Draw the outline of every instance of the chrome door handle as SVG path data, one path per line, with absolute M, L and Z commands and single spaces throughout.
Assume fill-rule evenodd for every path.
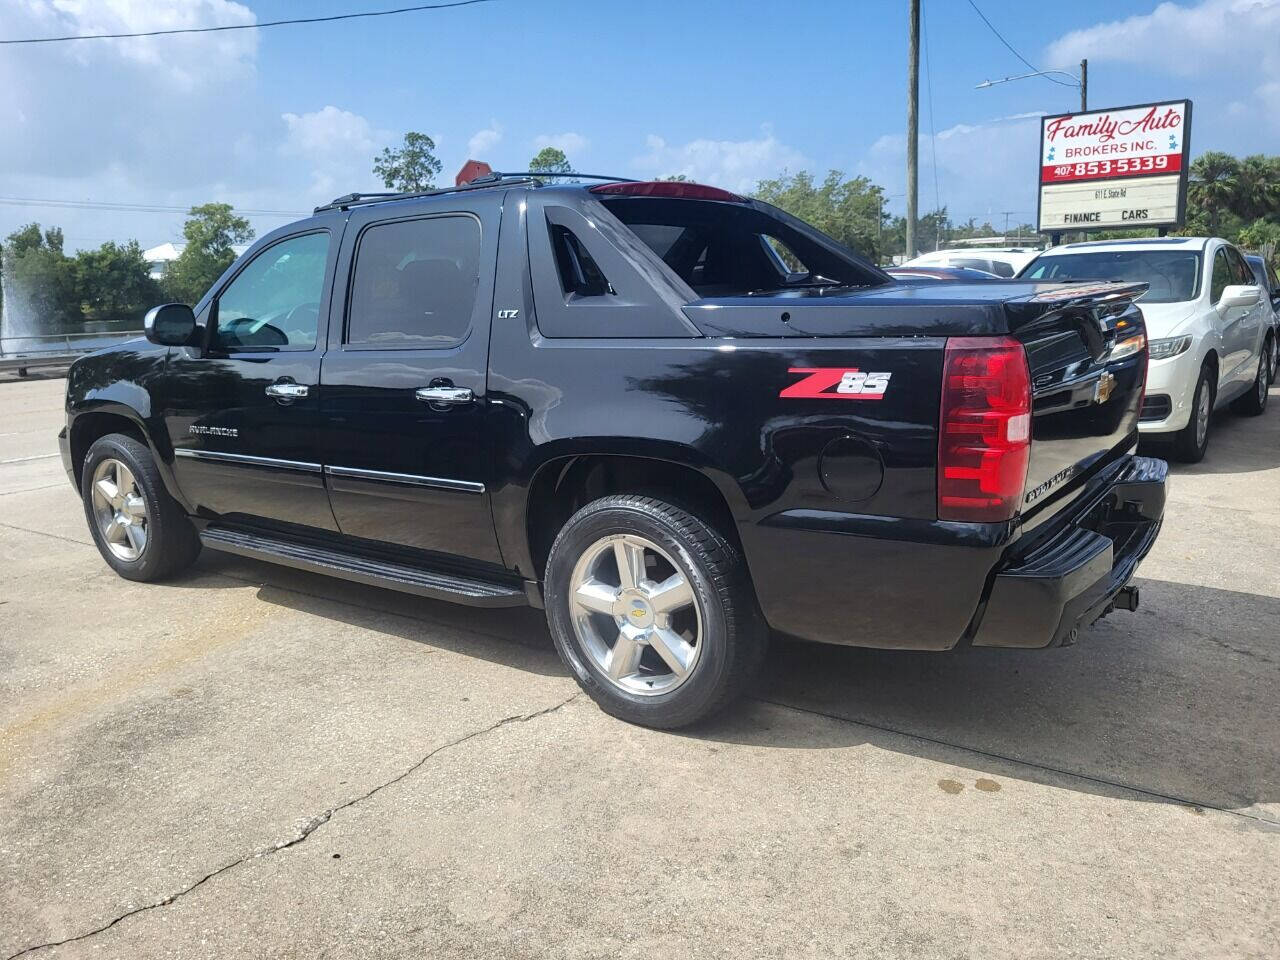
M 474 398 L 473 392 L 470 388 L 450 386 L 432 386 L 417 389 L 414 396 L 419 400 L 433 404 L 453 405 L 472 402 Z
M 307 397 L 309 393 L 309 387 L 306 385 L 288 382 L 273 383 L 265 388 L 265 393 L 270 397 L 280 400 L 294 400 Z

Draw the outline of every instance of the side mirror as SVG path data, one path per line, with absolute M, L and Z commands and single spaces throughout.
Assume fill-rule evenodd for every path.
M 1242 307 L 1248 307 L 1256 305 L 1261 297 L 1261 289 L 1255 285 L 1229 285 L 1224 290 L 1218 304 L 1219 308 Z
M 152 308 L 145 316 L 144 327 L 146 338 L 156 344 L 167 346 L 185 346 L 191 344 L 197 328 L 195 316 L 189 305 L 178 303 L 171 303 Z

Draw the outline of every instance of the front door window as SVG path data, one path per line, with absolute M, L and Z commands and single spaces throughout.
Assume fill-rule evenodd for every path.
M 235 277 L 218 298 L 217 325 L 212 348 L 220 352 L 251 351 L 312 350 L 316 344 L 329 241 L 328 232 L 318 232 L 284 240 L 265 249 Z

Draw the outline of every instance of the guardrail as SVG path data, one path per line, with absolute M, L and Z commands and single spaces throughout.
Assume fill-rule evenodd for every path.
M 14 337 L 0 337 L 0 371 L 16 370 L 19 377 L 25 377 L 31 368 L 67 365 L 82 355 L 123 340 L 143 335 L 143 330 L 49 334 Z

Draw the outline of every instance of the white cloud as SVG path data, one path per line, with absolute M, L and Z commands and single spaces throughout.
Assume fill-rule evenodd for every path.
M 227 111 L 227 103 L 245 104 L 256 80 L 256 31 L 11 47 L 0 60 L 0 130 L 6 131 L 0 157 L 0 177 L 28 174 L 81 176 L 117 163 L 134 166 L 152 184 L 166 185 L 224 167 L 220 148 L 232 138 L 223 136 L 231 123 L 242 129 L 270 118 L 249 110 Z M 163 29 L 254 22 L 254 15 L 244 5 L 226 0 L 177 0 L 163 5 L 140 0 L 29 0 L 0 5 L 0 35 L 15 37 Z
M 180 206 L 221 199 L 243 209 L 302 211 L 337 194 L 375 186 L 371 159 L 388 139 L 360 116 L 332 105 L 309 104 L 285 114 L 257 84 L 258 31 L 227 32 L 6 48 L 0 64 L 0 178 L 6 195 L 33 198 L 84 199 Z M 245 3 L 228 0 L 10 0 L 0 3 L 0 37 L 33 37 L 229 25 L 255 22 L 255 16 Z M 121 213 L 99 210 L 7 205 L 0 207 L 0 238 L 28 220 L 62 226 L 72 249 L 136 236 L 144 246 L 180 238 L 182 213 Z M 259 232 L 280 225 L 285 217 L 250 216 Z
M 345 152 L 354 148 L 367 156 L 374 150 L 375 140 L 368 121 L 363 117 L 328 104 L 319 111 L 303 114 L 286 113 L 282 115 L 288 131 L 284 150 L 311 154 L 318 153 Z
M 921 211 L 933 210 L 939 198 L 953 220 L 962 222 L 971 218 L 1003 226 L 1005 210 L 1010 212 L 1010 223 L 1033 222 L 1036 205 L 1035 169 L 1040 113 L 1016 115 L 975 124 L 958 124 L 939 132 L 933 140 L 926 134 L 919 138 L 919 201 Z M 905 135 L 884 135 L 872 145 L 865 160 L 857 166 L 857 172 L 884 186 L 889 199 L 888 208 L 899 214 L 904 207 L 905 183 Z M 937 165 L 937 192 L 934 185 L 934 157 Z
M 180 0 L 161 4 L 152 0 L 30 0 L 9 13 L 21 17 L 23 5 L 35 37 L 56 31 L 59 35 L 121 33 L 253 24 L 257 18 L 246 5 L 230 0 Z M 135 63 L 186 90 L 227 70 L 247 67 L 257 52 L 258 36 L 254 30 L 202 34 L 131 38 L 68 44 L 64 48 L 67 55 L 83 64 L 92 65 L 104 51 L 107 57 Z
M 299 159 L 310 166 L 310 188 L 312 195 L 327 198 L 337 193 L 351 192 L 369 182 L 372 159 L 388 138 L 387 134 L 373 130 L 367 118 L 327 104 L 320 110 L 304 114 L 285 113 L 281 116 L 286 128 L 285 138 L 279 149 L 283 156 Z
M 502 139 L 503 135 L 502 129 L 496 120 L 491 120 L 490 125 L 472 135 L 468 142 L 469 159 L 487 160 L 490 153 Z
M 584 136 L 575 132 L 566 132 L 564 133 L 539 135 L 534 138 L 532 145 L 535 152 L 539 151 L 547 147 L 555 147 L 569 155 L 570 161 L 573 162 L 573 155 L 583 153 L 589 147 L 589 140 Z
M 795 172 L 806 167 L 809 162 L 801 152 L 782 143 L 766 128 L 760 138 L 740 141 L 697 139 L 679 145 L 669 144 L 660 136 L 648 135 L 646 142 L 646 152 L 632 160 L 631 166 L 643 176 L 655 177 L 681 174 L 695 181 L 738 191 L 752 191 L 760 180 L 777 176 L 785 171 Z
M 1204 0 L 1195 4 L 1162 3 L 1149 14 L 1133 16 L 1123 20 L 1102 23 L 1064 35 L 1048 47 L 1048 64 L 1054 67 L 1075 67 L 1083 57 L 1095 62 L 1111 61 L 1144 65 L 1184 76 L 1222 72 L 1233 68 L 1253 73 L 1260 66 L 1273 75 L 1280 66 L 1280 0 Z

